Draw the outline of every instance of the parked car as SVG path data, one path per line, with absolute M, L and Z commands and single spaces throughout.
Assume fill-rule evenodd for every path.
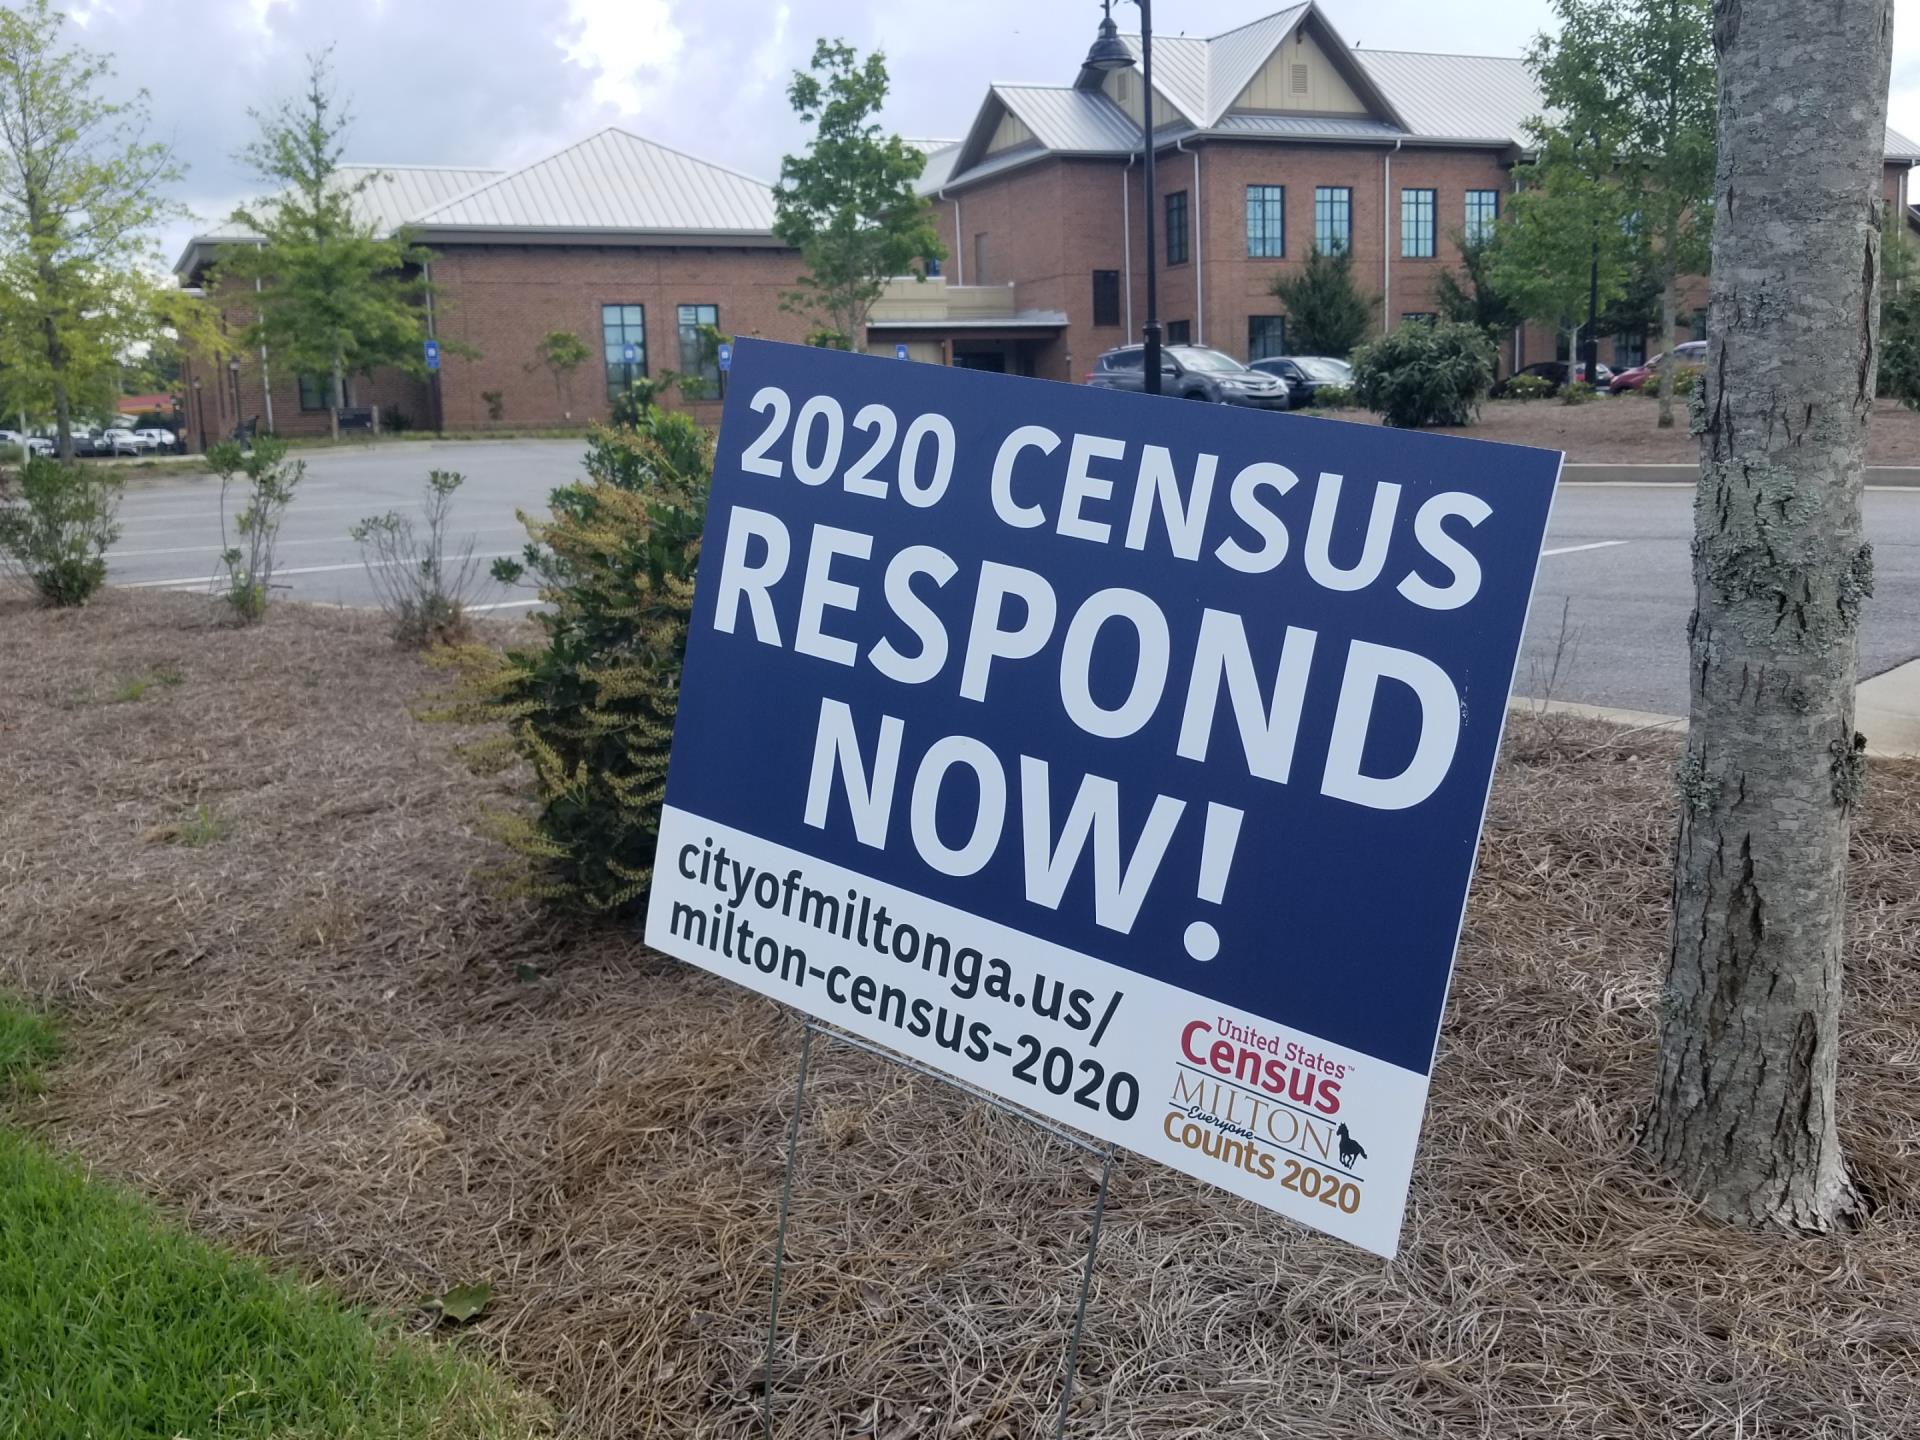
M 1346 361 L 1330 357 L 1309 356 L 1268 357 L 1252 362 L 1250 368 L 1276 376 L 1288 386 L 1292 407 L 1302 407 L 1310 404 L 1321 389 L 1350 387 L 1353 380 L 1352 366 Z
M 146 442 L 150 451 L 154 453 L 170 453 L 176 448 L 177 442 L 175 434 L 163 428 L 149 427 L 135 430 L 133 435 Z
M 1290 408 L 1290 391 L 1279 378 L 1251 369 L 1225 353 L 1203 346 L 1181 345 L 1163 347 L 1161 394 L 1212 403 L 1234 404 L 1280 410 Z M 1095 386 L 1139 393 L 1144 392 L 1143 346 L 1131 344 L 1102 354 L 1086 381 Z
M 149 443 L 137 437 L 131 430 L 111 428 L 98 433 L 99 448 L 97 453 L 114 456 L 138 456 L 150 449 Z
M 1568 381 L 1569 362 L 1556 360 L 1529 365 L 1493 386 L 1491 392 L 1492 398 L 1500 398 L 1507 394 L 1512 380 L 1524 375 L 1547 380 L 1552 388 L 1550 393 L 1556 395 Z M 1614 379 L 1614 372 L 1606 364 L 1595 362 L 1595 389 L 1606 389 Z M 1584 383 L 1585 367 L 1583 363 L 1575 363 L 1572 368 L 1577 379 Z
M 1628 368 L 1615 374 L 1610 385 L 1611 394 L 1641 389 L 1651 380 L 1656 380 L 1668 361 L 1665 352 L 1653 356 L 1645 365 Z M 1676 346 L 1674 353 L 1675 361 L 1681 368 L 1699 370 L 1704 368 L 1707 355 L 1707 341 L 1689 341 Z

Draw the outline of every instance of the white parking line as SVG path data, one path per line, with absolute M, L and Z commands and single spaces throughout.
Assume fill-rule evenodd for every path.
M 132 551 L 116 550 L 109 552 L 108 561 L 182 554 L 210 554 L 217 557 L 221 547 L 216 540 L 201 545 Z M 344 541 L 340 535 L 305 539 L 283 539 L 278 542 L 280 547 L 324 545 L 340 546 Z M 524 527 L 512 526 L 487 527 L 463 533 L 469 535 L 479 535 L 491 533 L 518 533 Z
M 483 612 L 534 607 L 547 602 L 537 599 L 488 603 L 464 607 L 471 612 Z
M 1542 558 L 1620 546 L 1631 543 L 1623 540 L 1613 540 L 1547 549 L 1540 552 Z
M 120 582 L 120 588 L 168 588 L 193 587 L 218 583 L 222 577 L 217 575 Z M 278 568 L 273 572 L 276 577 L 359 570 L 367 568 L 366 562 L 355 561 L 350 563 L 292 568 Z M 470 558 L 478 560 L 516 556 L 523 552 L 517 550 L 501 552 L 477 552 Z M 373 562 L 379 565 L 409 564 L 413 561 L 391 561 L 387 562 Z

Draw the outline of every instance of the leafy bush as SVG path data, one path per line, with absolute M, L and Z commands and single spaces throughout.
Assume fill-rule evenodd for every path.
M 630 911 L 644 898 L 650 878 L 712 464 L 711 438 L 689 417 L 648 407 L 635 427 L 599 428 L 591 435 L 585 479 L 552 492 L 550 519 L 522 517 L 531 537 L 524 560 L 495 562 L 495 578 L 513 583 L 532 575 L 550 609 L 533 617 L 546 633 L 546 646 L 498 654 L 471 646 L 453 653 L 462 680 L 441 719 L 504 721 L 512 750 L 532 766 L 537 812 L 531 819 L 497 819 L 495 835 L 540 866 L 539 893 L 609 914 Z
M 412 516 L 395 511 L 363 519 L 348 532 L 359 547 L 370 580 L 398 644 L 413 648 L 460 642 L 468 631 L 467 607 L 476 572 L 471 535 L 449 560 L 448 542 L 452 496 L 465 480 L 458 472 L 434 470 L 429 474 L 423 506 L 424 532 L 416 526 Z
M 223 597 L 238 623 L 251 624 L 265 617 L 276 559 L 277 538 L 286 511 L 305 472 L 304 461 L 287 461 L 287 442 L 264 436 L 246 450 L 233 441 L 210 446 L 206 459 L 221 482 L 222 562 L 226 575 Z M 228 510 L 230 494 L 238 485 L 244 498 L 229 535 Z
M 1313 408 L 1339 409 L 1352 408 L 1355 404 L 1355 392 L 1351 387 L 1334 385 L 1320 386 L 1312 393 L 1311 404 Z
M 121 534 L 115 518 L 124 483 L 113 471 L 99 467 L 83 467 L 29 455 L 19 469 L 14 480 L 0 488 L 0 568 L 30 584 L 44 605 L 75 606 L 83 604 L 103 585 L 106 573 L 105 555 Z
M 1361 348 L 1354 357 L 1355 394 L 1360 404 L 1381 415 L 1387 425 L 1404 428 L 1471 423 L 1491 382 L 1495 363 L 1494 348 L 1486 336 L 1473 326 L 1447 321 L 1406 324 Z
M 1543 376 L 1528 374 L 1522 374 L 1511 377 L 1502 389 L 1502 398 L 1523 401 L 1534 401 L 1551 397 L 1555 389 L 1554 382 Z
M 1683 365 L 1675 371 L 1673 378 L 1673 394 L 1682 397 L 1691 395 L 1698 385 L 1700 373 L 1699 367 Z M 1650 373 L 1638 392 L 1644 399 L 1658 399 L 1660 387 L 1660 371 Z
M 406 412 L 396 409 L 381 413 L 381 428 L 389 433 L 398 434 L 406 433 L 414 428 L 412 419 Z
M 504 417 L 504 392 L 498 390 L 480 391 L 480 397 L 486 406 L 489 422 L 500 422 Z
M 1579 405 L 1587 403 L 1593 399 L 1597 392 L 1595 387 L 1582 380 L 1571 380 L 1560 388 L 1559 397 L 1562 403 L 1568 405 Z

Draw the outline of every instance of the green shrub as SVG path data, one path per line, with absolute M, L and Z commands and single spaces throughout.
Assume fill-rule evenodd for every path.
M 221 482 L 222 565 L 226 573 L 224 596 L 234 618 L 244 625 L 263 620 L 268 606 L 279 533 L 286 511 L 305 472 L 305 461 L 287 461 L 287 443 L 265 436 L 245 450 L 234 441 L 213 445 L 207 452 L 208 463 Z M 230 495 L 236 487 L 242 492 L 241 505 L 229 531 L 228 510 Z
M 1355 392 L 1350 386 L 1327 385 L 1316 389 L 1311 398 L 1312 408 L 1340 409 L 1351 408 L 1355 405 Z
M 1595 387 L 1582 380 L 1572 380 L 1560 387 L 1559 398 L 1564 405 L 1580 405 L 1590 402 L 1597 393 Z
M 459 472 L 431 470 L 421 508 L 421 526 L 410 513 L 394 511 L 364 518 L 348 532 L 360 549 L 370 583 L 400 645 L 418 649 L 463 641 L 469 629 L 467 609 L 477 574 L 472 535 L 456 548 L 450 547 L 452 498 L 465 479 Z
M 1387 425 L 1404 428 L 1471 423 L 1492 380 L 1495 350 L 1485 334 L 1475 327 L 1454 322 L 1438 321 L 1404 325 L 1361 348 L 1354 357 L 1355 395 L 1361 405 L 1381 415 Z
M 1551 397 L 1555 389 L 1554 382 L 1543 376 L 1528 374 L 1512 376 L 1506 383 L 1502 392 L 1503 398 L 1521 401 L 1534 401 Z
M 537 892 L 602 913 L 623 913 L 637 907 L 649 885 L 712 465 L 712 440 L 690 417 L 647 408 L 636 427 L 596 428 L 590 440 L 585 479 L 552 492 L 550 519 L 522 517 L 531 537 L 524 560 L 495 562 L 495 577 L 511 584 L 532 575 L 550 609 L 533 617 L 545 632 L 546 645 L 499 654 L 470 646 L 452 654 L 462 680 L 439 719 L 504 721 L 512 749 L 531 766 L 537 809 L 532 818 L 495 818 L 495 836 L 535 862 L 540 872 Z
M 0 567 L 29 583 L 45 605 L 72 606 L 82 605 L 105 583 L 107 552 L 121 535 L 115 516 L 124 483 L 111 469 L 60 463 L 51 459 L 29 456 L 17 471 L 14 480 L 0 489 Z

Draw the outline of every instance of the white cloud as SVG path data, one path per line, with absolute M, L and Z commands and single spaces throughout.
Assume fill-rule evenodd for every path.
M 593 74 L 591 93 L 594 102 L 626 111 L 641 109 L 646 93 L 641 84 L 643 77 L 659 74 L 675 64 L 684 48 L 684 36 L 673 20 L 669 0 L 570 0 L 569 11 L 576 33 L 561 46 L 568 58 Z

